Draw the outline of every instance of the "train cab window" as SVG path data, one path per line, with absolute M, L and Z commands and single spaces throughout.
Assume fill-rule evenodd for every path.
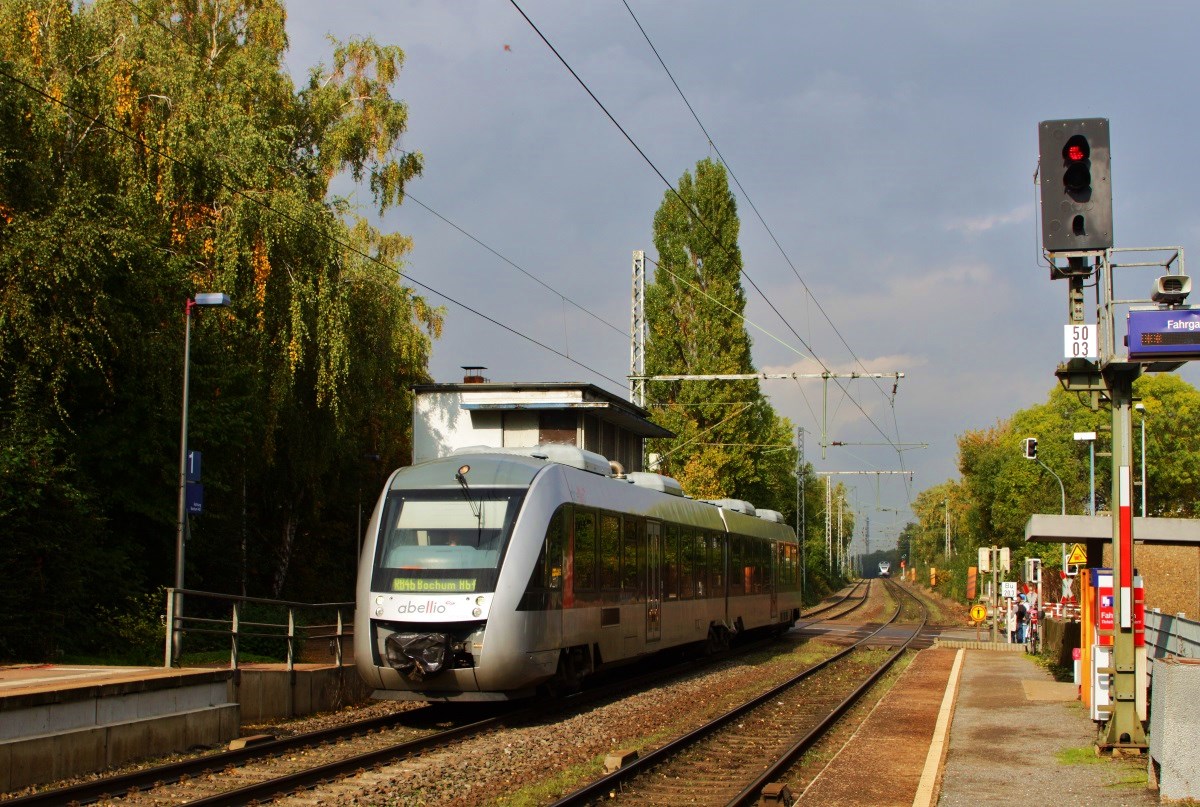
M 373 590 L 434 592 L 439 591 L 492 591 L 522 497 L 516 492 L 473 488 L 475 498 L 469 502 L 457 491 L 394 491 L 388 495 L 381 521 L 380 536 L 372 581 Z
M 678 557 L 679 535 L 679 526 L 674 524 L 668 524 L 664 526 L 663 549 L 663 600 L 677 600 L 679 595 L 679 561 Z
M 600 520 L 599 566 L 600 574 L 600 588 L 607 591 L 613 591 L 620 589 L 620 570 L 621 548 L 620 519 L 617 515 L 601 514 Z
M 680 530 L 680 595 L 682 599 L 692 599 L 695 591 L 695 553 L 694 530 L 690 528 L 685 527 Z
M 625 599 L 638 602 L 643 599 L 644 564 L 645 550 L 645 523 L 635 518 L 625 517 L 623 527 L 623 544 L 621 574 L 622 591 Z
M 596 518 L 595 513 L 576 511 L 574 521 L 573 550 L 573 586 L 576 592 L 583 591 L 592 591 L 596 589 Z

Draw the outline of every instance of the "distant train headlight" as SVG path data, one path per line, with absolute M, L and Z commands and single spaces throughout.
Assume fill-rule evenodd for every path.
M 375 616 L 380 617 L 383 615 L 383 608 L 379 607 L 378 606 L 375 610 Z
M 472 614 L 475 617 L 479 617 L 482 613 L 482 609 L 477 607 L 473 609 Z
M 477 596 L 475 601 L 476 605 L 482 606 L 487 598 L 482 595 Z
M 376 604 L 381 606 L 384 602 L 384 597 L 382 596 L 377 596 L 376 600 Z

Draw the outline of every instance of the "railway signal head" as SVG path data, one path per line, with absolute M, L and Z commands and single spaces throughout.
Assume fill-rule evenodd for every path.
M 1027 437 L 1022 440 L 1023 456 L 1027 459 L 1037 460 L 1037 446 L 1038 440 L 1034 437 Z
M 1043 121 L 1039 125 L 1039 141 L 1042 237 L 1043 248 L 1050 252 L 1088 251 L 1108 249 L 1113 246 L 1112 199 L 1110 176 L 1110 141 L 1108 120 L 1100 118 Z

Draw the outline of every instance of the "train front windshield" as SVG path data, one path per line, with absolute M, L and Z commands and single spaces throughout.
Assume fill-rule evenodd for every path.
M 371 590 L 413 593 L 462 593 L 494 591 L 501 562 L 525 491 L 472 489 L 469 500 L 461 491 L 405 490 L 391 492 L 385 504 Z

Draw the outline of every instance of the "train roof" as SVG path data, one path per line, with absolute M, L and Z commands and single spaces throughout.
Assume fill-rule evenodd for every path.
M 626 475 L 612 475 L 610 462 L 601 455 L 569 445 L 548 444 L 528 447 L 506 447 L 476 446 L 458 449 L 447 456 L 425 461 L 399 470 L 392 477 L 389 489 L 436 488 L 457 488 L 460 484 L 456 474 L 463 473 L 470 485 L 482 487 L 527 487 L 546 466 L 555 465 L 585 472 L 590 476 L 662 494 L 678 503 L 673 509 L 698 515 L 707 510 L 721 513 L 720 517 L 734 531 L 778 539 L 783 529 L 794 539 L 794 533 L 778 511 L 755 509 L 751 503 L 735 499 L 697 500 L 684 496 L 680 483 L 671 477 L 645 472 L 632 472 Z

